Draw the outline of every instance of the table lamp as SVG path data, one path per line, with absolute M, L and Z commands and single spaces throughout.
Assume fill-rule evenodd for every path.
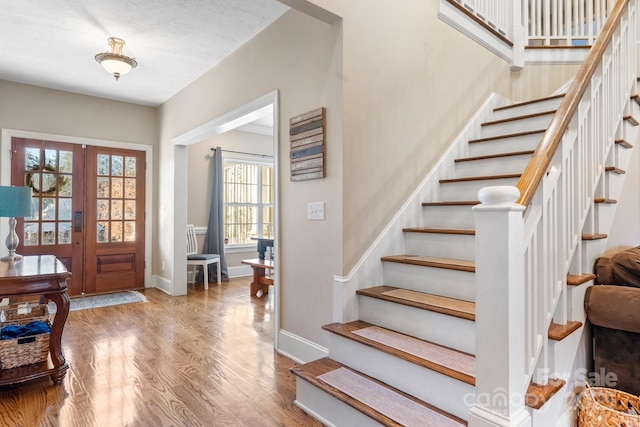
M 19 238 L 15 230 L 16 226 L 16 217 L 27 217 L 31 216 L 32 208 L 31 202 L 32 196 L 32 191 L 31 187 L 0 186 L 0 217 L 9 217 L 9 223 L 10 229 L 9 234 L 6 239 L 6 245 L 10 254 L 1 258 L 2 261 L 14 261 L 19 260 L 23 257 L 15 252 L 19 242 Z

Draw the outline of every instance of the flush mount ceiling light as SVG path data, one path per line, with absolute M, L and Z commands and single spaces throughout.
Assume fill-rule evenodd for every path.
M 109 51 L 97 54 L 95 57 L 96 61 L 100 63 L 106 71 L 112 73 L 117 81 L 120 76 L 128 73 L 131 69 L 136 67 L 137 63 L 135 59 L 127 56 L 122 53 L 122 50 L 125 44 L 125 40 L 113 37 L 108 38 L 109 47 Z

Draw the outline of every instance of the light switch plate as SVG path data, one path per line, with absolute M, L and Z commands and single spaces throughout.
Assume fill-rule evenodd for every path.
M 325 220 L 324 207 L 324 202 L 308 202 L 308 220 Z

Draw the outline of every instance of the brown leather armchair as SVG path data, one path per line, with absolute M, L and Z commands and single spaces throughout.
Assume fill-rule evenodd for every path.
M 594 340 L 594 371 L 600 375 L 604 372 L 608 375 L 612 373 L 617 376 L 617 384 L 601 384 L 608 387 L 615 388 L 636 395 L 640 395 L 640 247 L 622 251 L 610 256 L 604 256 L 598 259 L 595 264 L 596 284 L 588 289 L 585 298 L 585 309 L 592 328 Z

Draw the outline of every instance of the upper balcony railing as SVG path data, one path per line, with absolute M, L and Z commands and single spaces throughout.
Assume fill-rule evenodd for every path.
M 524 64 L 524 50 L 528 47 L 567 47 L 590 46 L 594 43 L 614 5 L 615 0 L 458 0 L 441 0 L 441 5 L 450 7 L 441 7 L 441 16 L 455 26 L 462 30 L 462 25 L 451 17 L 452 13 L 460 13 L 478 24 L 478 31 L 470 30 L 468 26 L 463 30 L 484 45 L 510 61 L 515 69 L 520 69 Z M 495 43 L 479 34 L 473 34 L 484 30 L 497 36 Z M 494 43 L 509 44 L 507 50 Z

